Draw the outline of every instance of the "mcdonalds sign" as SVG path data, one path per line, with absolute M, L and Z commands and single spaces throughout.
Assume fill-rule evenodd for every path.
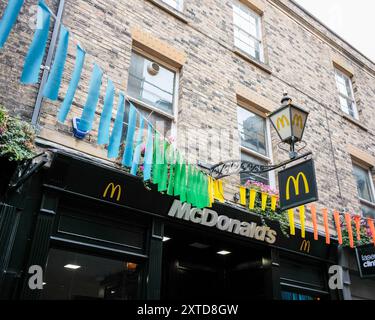
M 312 159 L 309 160 L 279 172 L 280 207 L 281 210 L 291 209 L 309 203 L 314 202 L 318 200 L 318 194 L 316 180 L 314 163 Z

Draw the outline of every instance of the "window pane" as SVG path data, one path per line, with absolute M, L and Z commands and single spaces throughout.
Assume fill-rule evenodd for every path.
M 266 134 L 266 123 L 265 119 L 241 107 L 238 107 L 238 124 L 241 141 L 242 146 L 257 152 L 263 155 L 267 155 Z
M 358 166 L 354 165 L 354 175 L 356 179 L 359 196 L 362 199 L 372 202 L 374 201 L 374 196 L 372 192 L 372 188 L 370 180 L 370 178 L 368 170 L 366 170 Z
M 181 12 L 182 8 L 183 0 L 162 0 L 163 2 L 176 9 L 176 10 L 180 10 Z
M 361 208 L 363 216 L 365 217 L 369 217 L 375 219 L 375 209 L 372 207 L 364 205 L 363 204 Z
M 266 185 L 269 185 L 269 173 L 264 173 L 260 174 L 241 174 L 241 184 L 245 184 L 248 180 L 257 181 L 262 183 Z M 268 163 L 267 162 L 251 156 L 250 155 L 243 152 L 242 152 L 241 156 L 241 160 L 244 161 L 248 161 L 257 164 L 264 165 L 268 165 Z
M 132 55 L 129 76 L 128 87 L 128 92 L 130 96 L 168 113 L 173 114 L 174 85 L 175 81 L 175 73 L 161 66 L 159 71 L 155 76 L 149 73 L 148 68 L 152 62 L 152 61 L 137 54 L 133 53 Z

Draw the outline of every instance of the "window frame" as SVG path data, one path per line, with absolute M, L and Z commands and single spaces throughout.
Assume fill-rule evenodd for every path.
M 339 97 L 339 99 L 340 107 L 343 112 L 356 120 L 359 120 L 359 114 L 357 105 L 354 94 L 353 85 L 353 77 L 341 70 L 336 66 L 335 67 L 335 81 L 337 90 Z M 351 97 L 344 94 L 340 92 L 339 86 L 338 82 L 337 77 L 341 77 L 349 80 L 350 91 Z M 353 117 L 350 113 L 350 109 L 347 113 L 343 108 L 340 100 L 340 96 L 341 97 L 348 101 L 349 99 L 352 103 L 352 106 L 354 115 Z
M 166 2 L 168 0 L 159 0 L 164 4 L 171 8 L 172 8 L 177 11 L 179 12 L 183 12 L 184 4 L 184 0 L 175 0 L 177 5 L 177 7 L 175 7 Z
M 232 4 L 232 10 L 233 32 L 233 41 L 235 48 L 256 61 L 258 61 L 261 63 L 265 63 L 264 41 L 263 40 L 263 21 L 262 14 L 260 14 L 248 6 L 242 3 L 238 0 L 235 0 Z M 247 30 L 240 28 L 236 23 L 236 19 L 237 15 L 235 12 L 235 7 L 242 9 L 251 16 L 255 18 L 256 22 L 256 30 L 258 34 L 258 38 L 253 35 Z M 235 36 L 235 30 L 236 28 L 245 34 L 258 43 L 259 47 L 259 55 L 260 55 L 259 59 L 247 52 L 242 49 L 236 45 L 236 39 L 240 41 L 246 45 L 246 46 L 250 46 L 250 44 L 243 41 Z
M 375 210 L 375 188 L 370 166 L 367 166 L 353 159 L 352 163 L 354 172 L 354 166 L 358 167 L 366 171 L 367 172 L 370 184 L 370 188 L 371 196 L 373 200 L 373 202 L 367 200 L 360 197 L 358 190 L 357 191 L 358 197 L 360 204 L 371 208 Z M 356 183 L 357 185 L 357 181 L 355 176 L 353 171 L 353 173 L 353 175 Z M 361 215 L 363 218 L 363 213 L 361 209 Z

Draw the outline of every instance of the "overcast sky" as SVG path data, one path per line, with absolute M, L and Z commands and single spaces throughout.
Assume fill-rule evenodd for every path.
M 369 58 L 375 63 L 375 0 L 294 0 L 306 9 L 358 50 Z

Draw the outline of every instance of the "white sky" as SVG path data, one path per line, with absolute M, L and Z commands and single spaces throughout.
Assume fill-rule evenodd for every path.
M 362 53 L 375 62 L 375 0 L 294 0 L 299 4 L 315 16 L 330 28 Z

